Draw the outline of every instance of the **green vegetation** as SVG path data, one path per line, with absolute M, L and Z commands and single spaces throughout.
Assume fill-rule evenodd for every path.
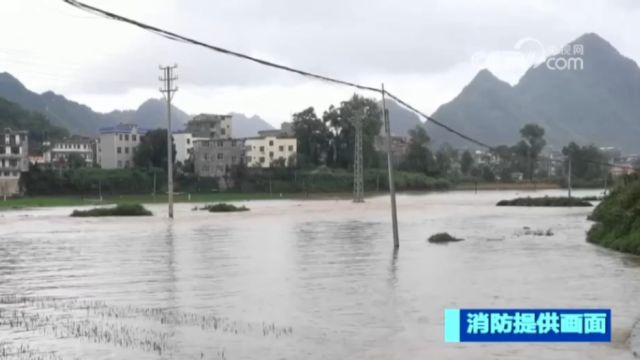
M 587 239 L 589 242 L 619 251 L 640 255 L 640 180 L 636 180 L 625 186 L 618 187 L 595 208 L 589 219 L 596 222 L 588 232 Z
M 140 138 L 140 142 L 134 154 L 134 163 L 136 167 L 147 169 L 157 168 L 164 169 L 166 174 L 167 162 L 167 129 L 157 129 L 148 132 L 146 135 Z M 172 156 L 175 160 L 176 149 L 174 144 L 172 150 L 173 151 Z
M 427 242 L 440 244 L 452 242 L 458 242 L 463 241 L 463 239 L 457 238 L 454 237 L 447 233 L 438 233 L 430 236 Z
M 46 139 L 53 140 L 62 138 L 68 136 L 68 130 L 53 125 L 47 120 L 45 116 L 39 113 L 27 111 L 18 105 L 0 97 L 0 130 L 7 128 L 15 130 L 28 130 L 30 153 L 42 153 L 41 143 Z
M 74 210 L 70 216 L 75 217 L 94 217 L 117 216 L 150 216 L 153 214 L 140 204 L 120 204 L 116 206 L 109 208 L 96 208 L 88 210 Z
M 0 209 L 10 209 L 40 207 L 75 206 L 92 205 L 127 204 L 144 203 L 142 204 L 167 203 L 167 198 L 166 194 L 159 194 L 155 196 L 150 194 L 142 195 L 131 195 L 125 195 L 105 196 L 101 202 L 97 196 L 86 197 L 76 196 L 48 196 L 22 197 L 10 198 L 5 201 L 0 200 Z M 277 194 L 261 193 L 224 193 L 190 194 L 181 193 L 173 196 L 176 203 L 183 203 L 187 202 L 198 203 L 242 201 L 292 198 L 291 194 L 281 197 Z M 304 197 L 304 194 L 297 194 L 298 197 Z
M 534 198 L 530 197 L 518 198 L 510 200 L 503 200 L 498 202 L 496 206 L 516 206 L 539 207 L 587 207 L 592 206 L 592 204 L 579 198 L 559 197 L 550 197 L 546 196 L 544 197 Z
M 216 204 L 212 204 L 206 205 L 198 210 L 202 210 L 212 212 L 238 212 L 249 211 L 249 208 L 248 208 L 244 206 L 236 206 L 232 204 L 222 203 L 218 203 Z

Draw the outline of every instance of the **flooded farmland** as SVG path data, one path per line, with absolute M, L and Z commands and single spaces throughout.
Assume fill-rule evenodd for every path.
M 0 359 L 442 359 L 634 359 L 627 340 L 640 316 L 640 259 L 600 248 L 584 242 L 591 208 L 517 208 L 493 206 L 499 200 L 524 194 L 513 191 L 490 191 L 478 193 L 456 192 L 398 196 L 401 249 L 394 254 L 387 197 L 374 197 L 359 205 L 346 200 L 282 200 L 245 202 L 251 212 L 218 214 L 190 211 L 194 204 L 177 204 L 175 221 L 167 220 L 165 206 L 150 205 L 154 218 L 69 218 L 72 208 L 29 209 L 0 212 Z M 613 342 L 601 344 L 444 344 L 443 339 L 443 309 L 449 307 L 536 307 L 596 307 L 612 309 Z M 426 243 L 428 236 L 445 230 L 466 241 L 445 246 Z M 575 195 L 594 195 L 596 191 L 584 191 Z M 559 190 L 535 193 L 560 194 Z

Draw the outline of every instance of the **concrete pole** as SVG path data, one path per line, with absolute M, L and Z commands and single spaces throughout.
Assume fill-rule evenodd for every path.
M 164 87 L 159 90 L 165 95 L 167 103 L 167 120 L 168 124 L 167 133 L 167 154 L 168 188 L 168 212 L 169 218 L 173 219 L 173 161 L 172 146 L 173 142 L 172 135 L 171 110 L 171 103 L 173 96 L 178 89 L 173 87 L 173 83 L 178 77 L 173 75 L 173 71 L 178 65 L 162 67 L 161 68 L 164 72 L 164 77 L 159 79 L 164 82 Z
M 399 238 L 397 218 L 396 200 L 395 193 L 395 188 L 393 172 L 393 165 L 391 147 L 391 143 L 392 139 L 391 136 L 389 115 L 387 109 L 386 110 L 384 83 L 381 87 L 382 91 L 382 103 L 383 115 L 382 113 L 386 135 L 387 162 L 388 166 L 389 190 L 390 194 L 392 215 L 392 225 L 394 245 L 394 249 L 399 249 Z
M 568 171 L 567 177 L 568 189 L 568 197 L 571 198 L 572 196 L 571 191 L 572 193 L 572 183 L 571 185 L 572 177 L 572 162 L 571 155 L 569 156 Z

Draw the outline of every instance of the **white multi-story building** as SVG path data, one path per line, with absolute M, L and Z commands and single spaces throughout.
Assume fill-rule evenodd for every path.
M 128 124 L 120 124 L 116 126 L 100 129 L 100 134 L 97 145 L 98 151 L 97 157 L 98 163 L 103 169 L 108 169 L 127 168 L 133 166 L 133 155 L 136 148 L 139 144 L 142 136 L 146 134 L 147 130 L 140 128 L 136 125 Z
M 287 136 L 278 130 L 260 131 L 258 137 L 245 139 L 245 145 L 246 153 L 245 158 L 247 166 L 252 167 L 257 167 L 268 168 L 275 164 L 273 163 L 279 161 L 285 166 L 293 166 L 295 163 L 295 159 L 297 151 L 297 142 L 296 138 Z
M 28 152 L 28 133 L 25 131 L 14 131 L 10 129 L 4 129 L 0 134 L 0 196 L 4 197 L 14 195 L 20 193 L 19 181 L 22 173 L 28 171 L 29 167 Z
M 84 160 L 87 166 L 94 164 L 94 143 L 92 139 L 78 136 L 74 136 L 63 140 L 53 143 L 47 151 L 45 152 L 44 157 L 45 162 L 55 164 L 65 164 L 69 161 L 69 156 L 73 154 L 77 155 Z
M 232 139 L 232 115 L 201 114 L 194 117 L 186 124 L 186 132 L 191 133 L 193 137 L 209 139 Z
M 175 163 L 179 162 L 183 164 L 189 159 L 193 150 L 193 137 L 191 133 L 185 132 L 177 132 L 172 134 L 174 144 L 176 153 L 175 154 Z

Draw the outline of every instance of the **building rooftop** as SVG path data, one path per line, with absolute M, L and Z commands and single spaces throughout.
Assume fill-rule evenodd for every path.
M 14 130 L 11 128 L 5 128 L 3 132 L 3 133 L 20 134 L 28 134 L 28 131 L 24 130 Z
M 134 124 L 119 124 L 112 127 L 108 127 L 100 128 L 99 131 L 100 134 L 117 134 L 121 133 L 126 134 L 130 133 L 134 128 L 138 128 L 137 129 L 138 134 L 143 135 L 147 133 L 149 129 L 139 127 Z

